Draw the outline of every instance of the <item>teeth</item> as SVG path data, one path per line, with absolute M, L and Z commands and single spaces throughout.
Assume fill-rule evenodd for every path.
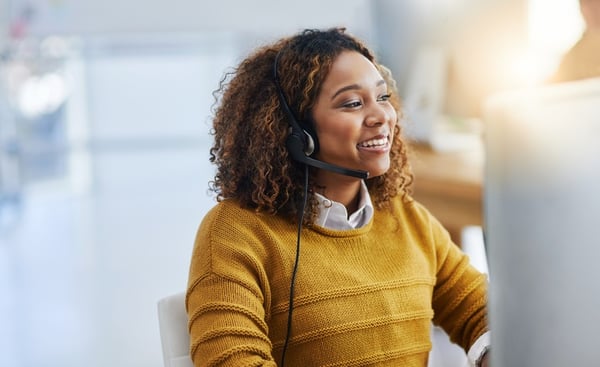
M 363 142 L 359 144 L 359 146 L 364 147 L 369 147 L 384 146 L 386 145 L 388 141 L 387 138 L 383 138 L 381 139 L 374 139 Z

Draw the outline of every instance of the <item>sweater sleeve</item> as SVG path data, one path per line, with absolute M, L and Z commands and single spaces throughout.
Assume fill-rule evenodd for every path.
M 431 217 L 431 228 L 435 244 L 436 262 L 436 282 L 432 302 L 435 314 L 433 322 L 443 328 L 448 334 L 451 340 L 459 345 L 467 352 L 477 339 L 488 330 L 487 323 L 487 277 L 474 268 L 470 263 L 469 259 L 451 239 L 448 233 L 436 219 Z
M 265 305 L 269 298 L 261 284 L 261 270 L 251 253 L 244 252 L 243 246 L 227 243 L 227 238 L 214 235 L 217 214 L 211 212 L 205 219 L 201 225 L 197 235 L 191 262 L 186 300 L 186 306 L 188 314 L 190 337 L 190 354 L 195 366 L 276 366 L 271 353 L 272 346 L 268 334 Z

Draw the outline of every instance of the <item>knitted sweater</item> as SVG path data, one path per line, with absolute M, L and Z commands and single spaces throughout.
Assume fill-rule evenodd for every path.
M 408 202 L 396 197 L 390 209 L 376 210 L 370 223 L 359 229 L 339 231 L 313 226 L 302 230 L 299 267 L 297 271 L 291 336 L 286 354 L 286 366 L 384 366 L 425 367 L 431 347 L 430 334 L 432 320 L 446 331 L 452 340 L 466 350 L 487 330 L 486 297 L 487 278 L 470 266 L 468 259 L 450 239 L 448 234 L 434 217 L 415 201 Z M 225 201 L 218 204 L 206 215 L 199 228 L 191 261 L 186 302 L 191 340 L 190 352 L 195 366 L 276 366 L 281 357 L 285 336 L 289 302 L 290 283 L 296 248 L 297 225 L 283 218 L 240 208 L 235 202 Z

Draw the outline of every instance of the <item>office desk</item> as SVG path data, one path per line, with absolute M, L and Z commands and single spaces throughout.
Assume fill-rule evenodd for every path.
M 449 231 L 456 244 L 460 245 L 460 234 L 463 227 L 469 225 L 482 225 L 482 187 L 484 155 L 483 151 L 477 150 L 462 152 L 436 152 L 426 145 L 414 144 L 410 146 L 410 160 L 414 175 L 413 192 L 414 198 L 429 209 Z

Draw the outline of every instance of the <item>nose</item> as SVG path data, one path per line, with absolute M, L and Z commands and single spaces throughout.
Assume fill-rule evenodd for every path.
M 393 107 L 386 103 L 384 104 L 378 102 L 374 102 L 369 108 L 366 115 L 365 120 L 365 126 L 378 126 L 384 124 L 389 123 L 393 117 L 392 115 L 393 111 Z

